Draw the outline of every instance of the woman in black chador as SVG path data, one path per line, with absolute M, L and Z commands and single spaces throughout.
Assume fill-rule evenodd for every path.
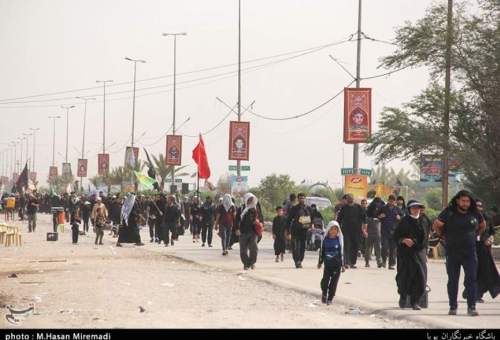
M 122 226 L 120 226 L 118 240 L 116 246 L 120 248 L 122 243 L 134 243 L 139 246 L 144 245 L 141 241 L 138 224 L 137 221 L 139 217 L 139 208 L 135 198 L 135 194 L 130 194 L 125 201 L 122 207 L 121 214 Z
M 426 289 L 427 274 L 426 259 L 426 251 L 427 233 L 422 222 L 423 221 L 420 215 L 420 211 L 423 205 L 414 200 L 408 201 L 408 215 L 402 218 L 395 230 L 394 235 L 394 239 L 398 245 L 397 252 L 397 272 L 396 279 L 399 295 L 400 293 L 399 307 L 404 308 L 406 304 L 407 296 L 409 296 L 411 305 L 414 310 L 420 310 L 419 302 Z

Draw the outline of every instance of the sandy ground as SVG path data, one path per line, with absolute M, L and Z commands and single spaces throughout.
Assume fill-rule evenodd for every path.
M 161 252 L 158 245 L 151 244 L 141 247 L 126 245 L 122 248 L 115 248 L 115 240 L 106 234 L 103 246 L 97 247 L 93 244 L 93 235 L 81 236 L 78 245 L 72 245 L 70 232 L 62 233 L 58 242 L 45 242 L 45 233 L 51 229 L 48 216 L 40 215 L 36 233 L 24 233 L 24 247 L 0 248 L 0 304 L 3 312 L 0 318 L 0 328 L 203 328 L 300 328 L 304 327 L 323 328 L 406 328 L 419 326 L 408 321 L 386 319 L 376 315 L 357 314 L 348 308 L 337 304 L 329 306 L 322 305 L 316 297 L 259 281 L 240 272 L 193 263 Z M 11 305 L 20 309 L 26 308 L 31 304 L 35 304 L 35 313 L 20 319 L 18 324 L 9 323 L 5 317 L 8 311 L 4 306 Z M 16 273 L 17 277 L 9 278 L 11 273 Z M 184 236 L 184 242 L 189 242 L 188 236 Z

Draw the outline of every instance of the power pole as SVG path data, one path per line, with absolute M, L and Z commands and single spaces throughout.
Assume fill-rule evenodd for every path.
M 31 132 L 32 130 L 33 138 L 33 150 L 32 167 L 32 171 L 35 172 L 36 172 L 35 167 L 36 144 L 36 132 L 41 129 L 39 128 L 30 128 Z
M 237 107 L 238 117 L 238 121 L 241 121 L 241 0 L 238 0 L 238 102 Z M 237 159 L 237 177 L 241 176 L 241 161 Z
M 174 38 L 174 54 L 173 65 L 174 69 L 173 82 L 173 120 L 172 127 L 173 135 L 175 135 L 176 129 L 176 42 L 177 36 L 185 36 L 188 34 L 184 32 L 180 32 L 182 33 L 164 33 L 161 35 L 166 36 L 173 36 Z M 172 171 L 171 176 L 172 180 L 171 189 L 175 184 L 175 166 L 172 166 Z M 167 155 L 164 156 L 167 157 Z
M 113 82 L 113 80 L 97 80 L 96 83 L 102 83 L 103 85 L 103 154 L 105 154 L 105 148 L 106 146 L 105 141 L 106 121 L 106 84 L 109 83 Z
M 450 129 L 449 125 L 450 113 L 450 103 L 451 81 L 451 63 L 452 55 L 453 33 L 453 0 L 448 0 L 447 27 L 446 52 L 445 96 L 445 110 L 443 120 L 445 131 L 445 144 L 443 150 L 443 157 L 442 161 L 443 165 L 442 174 L 442 205 L 444 209 L 447 206 L 448 202 L 448 189 L 449 157 L 449 145 Z
M 362 16 L 362 0 L 358 0 L 358 19 L 357 42 L 357 55 L 356 78 L 356 88 L 360 87 L 361 74 L 360 76 L 361 68 L 361 36 L 362 30 L 361 32 Z M 355 143 L 353 146 L 353 166 L 354 174 L 359 174 L 359 144 Z

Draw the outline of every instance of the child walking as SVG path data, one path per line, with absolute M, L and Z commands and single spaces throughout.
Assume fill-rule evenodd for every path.
M 276 259 L 275 257 L 275 262 L 279 262 L 281 257 L 282 263 L 284 259 L 285 250 L 286 246 L 286 237 L 285 235 L 287 227 L 287 219 L 284 215 L 284 209 L 279 205 L 276 209 L 276 215 L 273 221 L 272 230 L 272 236 L 274 240 L 274 248 Z
M 322 241 L 321 248 L 319 252 L 319 257 L 318 268 L 319 270 L 324 263 L 324 268 L 323 277 L 321 281 L 322 297 L 322 303 L 331 304 L 336 292 L 337 285 L 340 277 L 340 273 L 345 270 L 343 265 L 344 261 L 343 254 L 343 236 L 339 225 L 337 221 L 332 221 L 327 225 L 325 239 Z

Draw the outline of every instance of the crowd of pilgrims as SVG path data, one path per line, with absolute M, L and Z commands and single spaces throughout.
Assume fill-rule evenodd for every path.
M 419 310 L 427 289 L 427 261 L 430 243 L 442 243 L 446 250 L 447 285 L 451 316 L 456 314 L 460 267 L 464 268 L 465 276 L 463 297 L 467 299 L 468 315 L 478 315 L 475 306 L 476 302 L 483 302 L 482 297 L 487 291 L 494 299 L 500 292 L 500 277 L 490 250 L 496 226 L 500 225 L 500 216 L 497 209 L 485 212 L 481 201 L 476 199 L 468 191 L 460 191 L 433 222 L 426 215 L 424 205 L 415 200 L 405 201 L 403 197 L 389 196 L 387 202 L 376 196 L 369 204 L 365 198 L 358 204 L 351 195 L 345 195 L 335 207 L 335 219 L 326 224 L 323 217 L 314 204 L 306 205 L 305 194 L 293 194 L 276 209 L 271 231 L 276 262 L 282 262 L 287 251 L 291 252 L 296 269 L 301 269 L 306 249 L 320 251 L 317 266 L 324 269 L 321 283 L 322 303 L 330 304 L 335 294 L 340 273 L 348 269 L 356 269 L 357 257 L 365 259 L 365 267 L 369 267 L 373 252 L 378 267 L 396 271 L 396 284 L 400 296 L 399 307 Z M 124 242 L 142 246 L 140 231 L 141 226 L 148 226 L 150 242 L 171 246 L 189 229 L 193 243 L 201 243 L 202 247 L 212 247 L 214 230 L 221 240 L 222 255 L 227 256 L 233 245 L 237 242 L 244 270 L 255 269 L 259 243 L 263 236 L 264 218 L 258 198 L 251 193 L 246 193 L 239 205 L 229 193 L 216 198 L 215 203 L 209 195 L 203 202 L 196 196 L 186 197 L 178 201 L 175 196 L 162 193 L 150 196 L 130 194 L 105 197 L 100 195 L 82 196 L 74 194 L 52 195 L 36 194 L 16 195 L 15 209 L 20 219 L 28 218 L 30 232 L 36 229 L 36 212 L 53 214 L 53 228 L 56 233 L 60 221 L 51 208 L 61 207 L 64 211 L 66 220 L 72 227 L 73 244 L 78 242 L 78 235 L 88 233 L 91 225 L 96 236 L 95 245 L 102 245 L 104 230 L 109 230 L 109 235 L 117 239 L 116 246 L 121 247 Z M 14 211 L 6 209 L 6 217 Z M 4 208 L 7 197 L 2 202 Z

